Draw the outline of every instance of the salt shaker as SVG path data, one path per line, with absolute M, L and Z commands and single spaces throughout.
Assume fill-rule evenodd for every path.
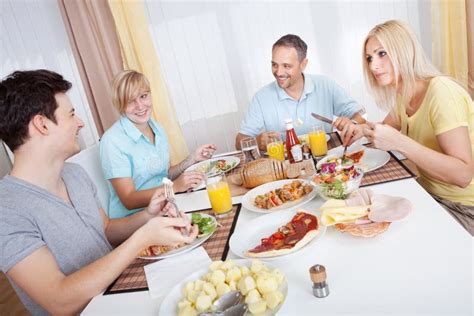
M 326 270 L 324 266 L 319 264 L 316 264 L 309 269 L 311 279 L 313 283 L 313 295 L 319 298 L 323 298 L 329 295 L 329 289 L 328 285 L 326 281 Z

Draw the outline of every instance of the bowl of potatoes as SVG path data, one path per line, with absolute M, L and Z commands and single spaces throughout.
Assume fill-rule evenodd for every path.
M 226 293 L 233 291 L 240 291 L 244 297 L 244 300 L 248 307 L 247 315 L 274 315 L 284 303 L 288 289 L 286 278 L 281 271 L 259 260 L 241 259 L 237 260 L 213 261 L 209 267 L 197 271 L 187 277 L 173 288 L 160 305 L 159 315 L 177 315 L 181 316 L 194 315 L 206 312 L 212 312 L 213 303 Z

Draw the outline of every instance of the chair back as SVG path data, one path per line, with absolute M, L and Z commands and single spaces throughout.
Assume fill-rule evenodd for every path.
M 83 167 L 90 177 L 97 188 L 99 198 L 106 214 L 108 214 L 109 193 L 108 188 L 107 180 L 105 180 L 102 170 L 100 160 L 99 147 L 98 145 L 94 145 L 90 147 L 81 151 L 77 154 L 69 158 L 67 161 L 78 164 Z

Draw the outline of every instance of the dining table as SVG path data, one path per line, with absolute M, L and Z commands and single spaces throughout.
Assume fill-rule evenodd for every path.
M 474 310 L 473 274 L 474 270 L 472 258 L 474 252 L 473 237 L 420 186 L 414 177 L 401 180 L 377 184 L 369 187 L 373 192 L 406 198 L 412 203 L 412 211 L 405 219 L 391 224 L 386 232 L 372 238 L 356 237 L 330 227 L 313 243 L 291 254 L 263 261 L 282 271 L 287 279 L 288 293 L 278 315 L 468 315 L 472 315 Z M 93 298 L 83 311 L 82 315 L 158 315 L 163 297 L 152 299 L 147 290 L 109 295 L 100 294 Z M 176 195 L 176 199 L 181 208 L 186 212 L 210 208 L 209 200 L 205 190 Z M 315 264 L 323 265 L 326 269 L 329 296 L 322 298 L 314 297 L 309 270 Z M 262 214 L 253 212 L 241 206 L 234 233 Z M 300 208 L 321 216 L 319 208 L 325 201 L 317 196 Z M 239 259 L 238 255 L 229 250 L 226 259 Z M 242 196 L 233 196 L 233 204 L 242 203 Z

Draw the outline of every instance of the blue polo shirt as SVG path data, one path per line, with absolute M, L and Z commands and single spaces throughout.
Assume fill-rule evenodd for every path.
M 100 155 L 101 163 L 104 175 L 107 180 L 118 178 L 132 178 L 135 186 L 136 190 L 143 190 L 153 188 L 162 184 L 162 179 L 168 175 L 169 163 L 169 150 L 168 141 L 164 129 L 154 120 L 150 119 L 149 124 L 155 135 L 155 144 L 152 144 L 148 138 L 144 136 L 126 116 L 121 116 L 121 118 L 111 127 L 106 131 L 100 141 Z M 118 218 L 130 215 L 143 209 L 128 210 L 121 202 L 110 182 L 111 181 L 107 181 L 110 194 L 108 214 L 110 218 Z
M 240 129 L 240 133 L 251 136 L 255 136 L 264 131 L 285 131 L 285 119 L 290 118 L 295 122 L 298 118 L 302 120 L 303 124 L 299 126 L 294 125 L 296 133 L 300 135 L 308 133 L 312 125 L 317 123 L 321 123 L 311 116 L 311 111 L 331 119 L 335 116 L 340 116 L 351 117 L 356 113 L 361 110 L 361 106 L 356 103 L 347 93 L 347 92 L 334 81 L 325 76 L 317 75 L 304 74 L 305 79 L 303 92 L 300 100 L 295 100 L 288 95 L 275 81 L 265 86 L 255 94 L 249 106 L 244 119 L 241 124 Z M 323 123 L 326 132 L 331 132 L 332 128 L 329 124 Z

